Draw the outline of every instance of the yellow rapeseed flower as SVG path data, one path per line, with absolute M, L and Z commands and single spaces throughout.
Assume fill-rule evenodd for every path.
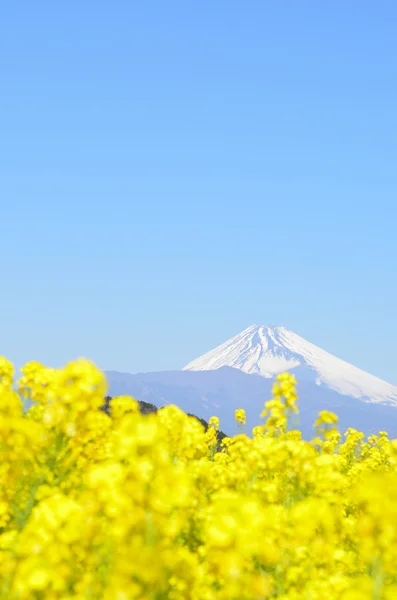
M 237 409 L 235 412 L 235 419 L 238 423 L 243 424 L 245 424 L 246 420 L 246 414 L 244 409 Z

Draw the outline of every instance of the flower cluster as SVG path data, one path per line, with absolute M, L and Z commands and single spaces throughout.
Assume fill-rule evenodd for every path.
M 397 596 L 397 443 L 381 432 L 368 438 L 352 428 L 340 434 L 334 413 L 320 412 L 312 440 L 306 442 L 292 424 L 297 411 L 296 381 L 289 373 L 277 376 L 272 399 L 266 402 L 263 414 L 266 421 L 254 428 L 252 437 L 241 433 L 216 443 L 220 420 L 213 416 L 206 431 L 197 419 L 187 416 L 175 406 L 166 406 L 154 414 L 141 415 L 137 401 L 126 396 L 112 399 L 110 416 L 100 410 L 107 390 L 104 375 L 89 361 L 78 360 L 57 371 L 32 362 L 23 368 L 17 394 L 13 386 L 13 367 L 6 359 L 0 358 L 0 597 L 9 600 L 219 600 L 324 600 L 394 600 Z M 242 408 L 234 414 L 240 425 L 246 422 Z M 33 402 L 28 411 L 23 410 L 22 396 Z

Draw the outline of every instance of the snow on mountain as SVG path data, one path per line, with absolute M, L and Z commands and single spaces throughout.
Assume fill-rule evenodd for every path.
M 278 326 L 264 326 L 252 325 L 237 335 L 186 365 L 182 371 L 202 371 L 215 370 L 226 366 L 235 368 L 249 374 L 257 374 L 267 378 L 272 378 L 277 374 L 287 370 L 294 373 L 298 380 L 312 381 L 340 394 L 368 402 L 393 405 L 397 406 L 397 387 L 390 384 L 340 359 L 311 343 L 284 327 Z

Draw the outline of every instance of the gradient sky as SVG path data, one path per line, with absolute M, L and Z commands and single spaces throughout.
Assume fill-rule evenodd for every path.
M 225 0 L 68 1 L 16 0 L 2 5 L 0 24 L 0 173 L 1 237 L 0 351 L 20 365 L 31 358 L 56 366 L 81 355 L 94 359 L 102 368 L 134 372 L 177 368 L 252 324 L 281 324 L 338 356 L 397 385 L 397 3 L 392 0 L 275 1 Z

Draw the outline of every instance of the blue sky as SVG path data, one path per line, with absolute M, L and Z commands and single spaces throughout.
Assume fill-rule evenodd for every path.
M 0 181 L 2 281 L 0 300 L 1 351 L 18 364 L 33 358 L 57 366 L 81 354 L 92 358 L 102 367 L 134 372 L 178 368 L 251 324 L 282 324 L 325 349 L 397 385 L 396 351 L 397 329 L 397 169 L 397 3 L 390 1 L 235 1 L 231 0 L 112 2 L 70 0 L 66 3 L 17 1 L 3 5 L 0 26 Z

